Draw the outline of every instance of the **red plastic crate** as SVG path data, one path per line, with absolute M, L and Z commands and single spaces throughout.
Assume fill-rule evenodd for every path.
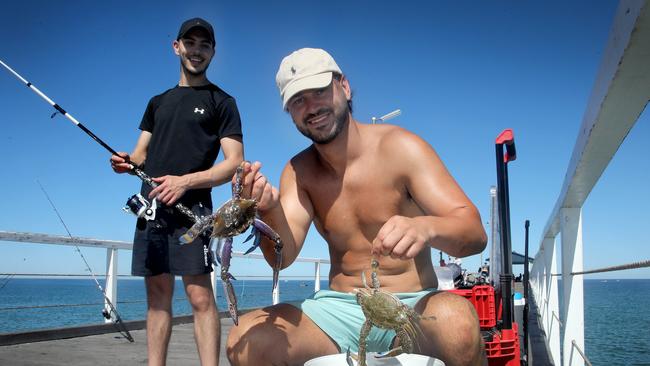
M 520 366 L 520 349 L 517 323 L 512 323 L 513 329 L 508 330 L 494 331 L 492 341 L 485 341 L 486 354 L 487 356 L 489 366 Z
M 481 329 L 489 329 L 496 326 L 495 294 L 493 286 L 483 285 L 477 286 L 470 289 L 458 289 L 450 290 L 448 291 L 464 297 L 470 301 L 474 306 L 477 312 Z

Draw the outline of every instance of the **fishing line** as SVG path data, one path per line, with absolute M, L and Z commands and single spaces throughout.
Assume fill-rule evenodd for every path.
M 50 117 L 54 118 L 58 112 L 61 114 L 82 130 L 89 136 L 112 154 L 119 156 L 117 152 L 92 132 L 65 110 L 32 84 L 1 60 L 0 64 L 33 91 L 48 103 L 56 110 Z M 207 223 L 210 218 L 209 216 L 203 217 L 195 214 L 187 207 L 180 203 L 176 203 L 174 207 L 202 228 L 208 227 Z M 149 176 L 136 164 L 127 159 L 126 162 L 131 165 L 133 174 L 142 180 L 146 184 L 153 188 L 159 185 Z M 203 228 L 201 232 L 206 231 Z M 192 236 L 191 240 L 195 239 Z
M 110 311 L 105 308 L 102 310 L 102 314 L 106 319 L 110 319 L 120 334 L 126 338 L 130 343 L 135 341 L 124 324 L 120 315 L 110 300 L 106 295 L 104 290 L 94 274 L 88 262 L 77 244 L 72 243 L 81 257 L 86 267 L 87 272 L 90 274 L 97 287 L 104 297 L 106 304 L 110 309 Z M 56 207 L 46 191 L 40 182 L 41 181 L 35 180 L 43 192 L 70 238 L 74 240 L 74 238 Z
M 9 282 L 15 275 L 14 274 L 10 274 L 1 280 L 2 281 L 0 286 L 0 290 L 2 290 Z

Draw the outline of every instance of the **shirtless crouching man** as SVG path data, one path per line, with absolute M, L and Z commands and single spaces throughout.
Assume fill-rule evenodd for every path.
M 283 268 L 288 266 L 298 257 L 311 222 L 328 243 L 331 264 L 329 290 L 320 291 L 297 307 L 287 304 L 279 304 L 248 313 L 240 318 L 239 326 L 232 328 L 227 343 L 228 358 L 233 365 L 301 365 L 314 357 L 357 350 L 360 329 L 365 319 L 351 291 L 362 286 L 361 271 L 369 272 L 371 258 L 375 253 L 379 259 L 379 278 L 383 289 L 394 293 L 424 316 L 434 315 L 436 319 L 419 322 L 425 337 L 418 340 L 420 353 L 441 359 L 449 366 L 486 364 L 477 315 L 470 302 L 454 294 L 433 291 L 438 285 L 431 261 L 431 248 L 441 250 L 453 256 L 462 257 L 482 252 L 487 239 L 477 210 L 448 172 L 431 146 L 415 135 L 397 126 L 363 124 L 353 119 L 351 112 L 351 89 L 348 81 L 330 55 L 321 49 L 301 49 L 284 58 L 276 77 L 285 108 L 291 116 L 298 130 L 313 141 L 312 145 L 292 158 L 282 172 L 279 193 L 260 172 L 261 163 L 246 165 L 243 196 L 258 199 L 260 217 L 279 233 L 284 241 Z M 386 351 L 397 344 L 394 332 L 373 327 L 368 339 L 368 351 Z M 275 263 L 273 244 L 266 240 L 260 246 L 269 265 Z

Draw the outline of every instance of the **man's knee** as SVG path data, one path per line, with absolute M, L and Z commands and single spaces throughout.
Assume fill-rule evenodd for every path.
M 460 296 L 450 293 L 442 292 L 431 296 L 418 306 L 425 318 L 421 323 L 422 328 L 429 339 L 432 353 L 453 365 L 469 365 L 479 363 L 483 353 L 479 321 L 475 310 L 471 302 Z M 425 320 L 428 317 L 432 317 L 432 321 Z
M 194 311 L 203 312 L 212 310 L 215 307 L 212 293 L 210 293 L 206 292 L 195 292 L 189 295 L 188 293 L 189 301 Z
M 226 344 L 226 353 L 231 365 L 265 365 L 285 361 L 286 355 L 283 355 L 289 346 L 284 326 L 277 324 L 276 320 L 278 314 L 282 314 L 286 321 L 286 314 L 294 312 L 293 309 L 285 308 L 292 306 L 285 304 L 279 304 L 268 308 L 250 312 L 242 316 L 239 320 L 239 325 L 231 328 Z
M 268 335 L 267 327 L 273 325 L 265 324 L 265 322 L 268 317 L 262 314 L 260 309 L 246 314 L 240 317 L 238 326 L 232 326 L 226 342 L 226 351 L 228 359 L 232 365 L 252 365 L 256 360 L 261 361 L 264 355 L 268 355 L 272 341 Z
M 185 275 L 183 279 L 185 286 L 185 291 L 189 301 L 192 306 L 194 312 L 199 312 L 210 311 L 215 308 L 214 297 L 214 293 L 212 290 L 212 285 L 208 275 Z

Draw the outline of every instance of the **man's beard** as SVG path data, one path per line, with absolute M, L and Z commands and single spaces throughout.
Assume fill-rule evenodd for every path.
M 336 110 L 327 108 L 321 109 L 316 113 L 305 118 L 302 123 L 295 124 L 299 131 L 313 142 L 317 144 L 327 144 L 334 140 L 340 133 L 346 125 L 349 115 L 349 107 L 347 103 L 345 103 L 343 108 L 337 112 Z M 323 134 L 310 131 L 308 127 L 307 119 L 326 113 L 334 111 L 333 115 L 335 127 L 331 132 Z

